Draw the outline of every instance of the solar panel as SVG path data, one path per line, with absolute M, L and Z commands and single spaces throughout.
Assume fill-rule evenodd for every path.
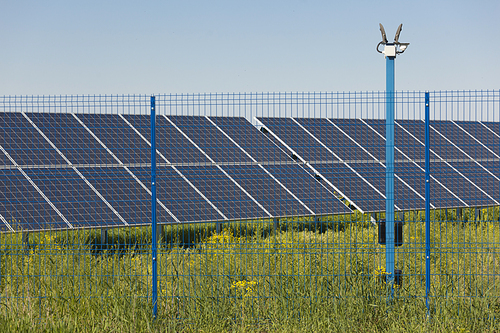
M 425 195 L 425 168 L 421 169 L 417 163 L 425 161 L 425 147 L 412 136 L 396 123 L 395 128 L 395 163 L 394 168 L 395 174 L 399 177 L 421 196 L 416 197 L 414 192 L 412 193 L 403 187 L 397 190 L 398 186 L 396 179 L 395 182 L 396 197 L 400 196 L 406 199 L 407 203 L 399 203 L 403 209 L 419 207 L 423 203 L 422 199 Z M 431 205 L 434 207 L 452 207 L 463 206 L 465 203 L 457 198 L 450 189 L 446 189 L 437 179 L 433 178 L 433 180 L 430 184 L 432 193 L 436 193 L 436 196 L 431 196 Z M 370 119 L 368 120 L 362 120 L 373 130 L 385 138 L 385 120 Z M 419 121 L 397 121 L 405 124 L 406 128 L 410 128 Z M 432 152 L 430 154 L 431 158 L 438 159 Z M 453 169 L 448 171 L 453 174 Z M 371 138 L 370 140 L 376 140 L 376 138 Z M 407 157 L 411 157 L 410 161 Z
M 417 161 L 425 161 L 425 124 L 418 120 L 397 120 L 395 123 L 395 146 L 411 159 Z M 430 155 L 430 160 L 437 160 L 439 159 L 431 150 Z M 381 133 L 385 136 L 385 131 Z
M 210 122 L 207 118 L 199 116 L 168 116 L 168 118 L 195 143 L 200 148 L 213 159 L 216 163 L 225 162 L 240 163 L 251 162 L 251 159 L 243 152 Z
M 453 123 L 446 121 L 430 121 L 431 133 L 430 131 L 431 143 L 431 148 L 444 159 L 449 160 L 466 160 L 470 158 L 463 152 L 462 147 L 458 147 L 455 143 L 467 144 L 464 141 L 466 134 L 458 129 Z M 476 142 L 474 145 L 474 150 L 479 153 L 480 146 Z
M 260 162 L 268 162 L 289 161 L 291 160 L 290 156 L 277 146 L 260 131 L 243 117 L 210 117 L 211 120 L 235 141 L 242 148 L 252 156 L 256 160 Z
M 374 156 L 385 163 L 385 154 L 386 146 L 385 148 L 386 120 L 374 119 L 361 120 L 355 119 L 355 124 L 359 124 L 363 129 L 361 136 L 356 136 L 356 141 L 359 143 Z M 409 161 L 408 157 L 401 151 L 395 148 L 394 153 L 394 160 L 399 162 L 404 161 Z M 354 125 L 346 125 L 342 119 L 332 120 L 335 124 L 346 131 Z M 401 135 L 401 129 L 397 126 L 395 126 L 395 147 L 400 148 L 397 143 L 401 140 L 398 140 Z
M 271 215 L 276 216 L 307 215 L 313 214 L 313 212 L 307 208 L 296 199 L 285 189 L 273 180 L 261 167 L 254 165 L 229 165 L 222 168 L 234 179 L 264 207 Z
M 358 160 L 373 160 L 373 156 L 381 161 L 385 160 L 385 141 L 377 135 L 359 119 L 331 119 L 330 121 L 336 126 L 332 126 L 338 134 L 335 137 L 339 139 L 330 143 L 332 145 L 338 146 L 345 142 L 349 149 L 342 150 L 346 157 L 342 159 Z M 347 137 L 348 136 L 363 148 L 361 148 Z M 369 151 L 372 156 L 368 155 L 365 150 Z M 350 157 L 348 156 L 354 156 L 355 158 Z
M 192 186 L 172 167 L 159 166 L 156 170 L 157 174 L 156 183 L 157 197 L 164 205 L 175 217 L 179 222 L 193 222 L 222 220 L 223 216 L 217 212 L 217 210 Z M 141 168 L 129 168 L 142 182 L 150 184 L 151 180 L 150 176 L 151 168 L 139 167 Z M 167 214 L 164 214 L 157 218 L 158 223 L 167 223 L 173 219 Z M 160 211 L 159 206 L 156 211 Z
M 385 198 L 379 193 L 364 181 L 350 169 L 342 163 L 338 163 L 336 164 L 314 164 L 314 168 L 323 176 L 328 180 L 347 198 L 353 203 L 359 207 L 364 211 L 379 211 L 383 206 L 385 211 Z
M 0 214 L 9 224 L 13 230 L 34 230 L 57 229 L 69 228 L 68 226 L 51 206 L 20 171 L 16 169 L 0 169 Z M 8 231 L 7 226 L 0 222 L 0 231 Z
M 266 128 L 262 126 L 259 131 L 259 132 L 263 133 L 266 138 L 282 151 L 290 158 L 293 160 L 297 161 L 297 156 L 294 156 L 293 152 L 282 143 L 279 138 L 277 138 L 273 132 L 269 132 Z
M 72 114 L 64 113 L 43 113 L 31 113 L 27 115 L 33 122 L 72 164 L 116 164 L 117 162 L 105 149 L 75 118 Z
M 201 163 L 210 164 L 209 160 L 163 116 L 156 116 L 156 147 L 159 152 L 165 156 L 170 163 Z M 151 140 L 151 136 L 150 132 L 151 126 L 151 120 L 149 115 L 124 115 L 124 118 L 128 120 L 134 128 L 138 130 L 148 142 Z
M 79 168 L 79 170 L 84 176 L 98 191 L 104 198 L 123 218 L 129 224 L 147 224 L 151 222 L 151 196 L 132 175 L 125 168 L 119 167 L 97 167 L 93 168 Z M 174 221 L 166 211 L 159 206 L 157 210 L 158 219 L 162 221 Z M 150 170 L 146 175 L 149 179 L 144 185 L 147 188 L 146 184 L 150 183 Z
M 446 131 L 447 127 L 441 123 L 437 122 L 431 122 L 430 129 L 430 149 L 437 155 L 446 160 L 464 160 L 469 158 L 464 154 L 451 143 L 447 139 L 445 133 L 440 133 Z M 425 123 L 422 121 L 398 121 L 400 124 L 422 142 L 425 142 Z M 419 157 L 425 156 L 425 150 L 424 154 Z
M 413 163 L 403 162 L 396 162 L 394 166 L 394 170 L 397 175 L 412 188 L 425 198 L 425 169 L 420 169 L 419 166 Z M 450 191 L 446 190 L 435 178 L 430 183 L 431 195 L 431 208 L 442 207 L 457 207 L 466 205 L 461 201 Z M 401 196 L 411 202 L 407 203 L 396 202 L 404 208 L 409 207 L 425 208 L 421 205 L 426 203 L 420 198 L 415 197 L 413 193 L 409 194 L 408 188 L 398 189 L 395 182 L 395 198 Z
M 89 227 L 122 226 L 125 224 L 99 196 L 88 185 L 72 168 L 59 168 L 55 169 L 37 168 L 24 170 L 26 173 L 50 201 L 62 214 L 74 228 Z
M 476 122 L 459 123 L 442 121 L 434 121 L 430 123 L 452 142 L 474 160 L 478 161 L 491 159 L 492 160 L 498 157 L 480 141 L 475 138 L 474 135 L 485 141 L 493 149 L 494 139 L 495 135 L 489 131 L 483 126 L 480 123 Z
M 316 214 L 348 213 L 352 211 L 338 199 L 340 196 L 339 194 L 335 195 L 333 190 L 328 188 L 320 183 L 321 181 L 315 178 L 305 170 L 302 166 L 290 164 L 285 165 L 264 165 L 266 169 L 283 184 Z
M 363 180 L 355 171 L 339 161 L 333 154 L 290 118 L 258 118 L 262 123 L 279 137 L 302 157 L 312 165 L 314 169 L 329 180 L 342 193 L 347 196 L 357 205 L 363 210 L 373 211 L 377 211 L 385 209 L 385 200 L 381 191 L 374 188 L 373 184 L 369 184 L 366 178 Z M 335 139 L 328 138 L 327 129 L 331 129 L 333 126 L 327 122 L 315 119 L 311 120 L 297 119 L 300 124 L 304 123 L 308 130 L 316 132 L 336 149 L 337 145 L 332 144 Z M 352 162 L 361 161 L 358 167 L 363 173 L 373 179 L 377 178 L 373 171 L 377 166 L 373 163 L 373 159 L 363 152 L 363 154 L 359 153 L 356 157 L 365 159 L 357 160 L 347 160 Z M 350 141 L 350 147 L 354 148 L 354 143 L 347 138 L 341 139 L 341 133 L 337 131 L 338 139 L 344 142 Z M 368 168 L 364 164 L 368 162 L 374 168 Z M 345 151 L 345 158 L 349 157 L 347 149 Z M 352 193 L 353 188 L 357 189 L 356 193 Z M 303 143 L 307 141 L 307 145 Z
M 498 179 L 487 172 L 477 164 L 473 162 L 451 162 L 450 164 L 455 168 L 475 185 L 465 184 L 470 191 L 475 193 L 475 197 L 471 198 L 474 206 L 499 204 L 498 203 L 500 196 L 498 189 Z M 431 165 L 431 172 L 434 167 L 436 166 Z M 481 189 L 481 192 L 477 189 Z
M 283 141 L 305 160 L 312 163 L 319 162 L 319 163 L 332 160 L 339 161 L 334 156 L 296 123 L 292 118 L 259 118 L 257 119 Z
M 496 176 L 500 175 L 500 162 L 498 161 L 481 161 L 480 164 Z M 498 187 L 500 186 L 500 181 L 496 180 L 490 183 L 486 184 L 491 188 L 488 192 L 496 201 L 500 201 L 500 195 L 497 195 L 498 191 Z M 482 179 L 478 185 L 483 183 Z
M 354 169 L 357 173 L 378 190 L 381 194 L 385 194 L 385 166 L 380 164 L 376 159 L 377 158 L 381 161 L 385 161 L 385 140 L 376 133 L 360 120 L 353 119 L 333 120 L 310 118 L 297 119 L 304 127 Z M 397 176 L 394 180 L 395 189 L 399 195 L 395 197 L 395 203 L 398 208 L 403 209 L 412 209 L 424 207 L 423 195 L 418 193 L 412 188 L 408 186 Z M 395 159 L 403 160 L 403 155 L 397 154 Z M 380 207 L 376 210 L 385 210 L 385 204 L 384 207 Z M 368 151 L 367 146 L 373 151 Z
M 0 115 L 0 131 L 2 136 L 0 144 L 3 148 L 15 161 L 18 165 L 54 165 L 67 164 L 66 162 L 46 140 L 33 126 L 29 121 L 22 113 L 12 112 L 2 112 Z M 12 164 L 3 154 L 2 158 L 4 165 Z
M 151 148 L 118 114 L 77 114 L 77 118 L 81 120 L 90 131 L 124 164 L 150 163 L 151 159 Z
M 472 206 L 492 204 L 494 202 L 490 199 L 483 201 L 482 200 L 488 197 L 483 193 L 481 189 L 476 186 L 450 167 L 445 162 L 433 161 L 430 165 L 430 171 L 433 178 L 441 183 L 444 187 L 448 189 L 453 193 L 466 205 Z M 417 163 L 422 169 L 425 169 L 425 162 Z M 431 186 L 433 185 L 434 181 L 431 181 Z
M 268 216 L 258 204 L 236 184 L 229 178 L 216 166 L 184 166 L 178 167 L 179 171 L 193 183 L 196 187 L 201 192 L 229 219 L 242 219 Z M 205 217 L 205 220 L 215 219 L 213 215 Z M 221 219 L 220 215 L 217 219 Z
M 483 122 L 481 123 L 485 126 L 498 136 L 500 136 L 500 123 L 498 122 Z

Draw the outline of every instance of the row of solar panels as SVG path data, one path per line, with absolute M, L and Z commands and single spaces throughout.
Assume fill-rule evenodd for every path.
M 345 198 L 361 211 L 385 211 L 385 121 L 376 120 L 293 118 L 259 118 L 266 135 L 242 117 L 158 116 L 156 121 L 158 222 L 167 223 L 225 220 L 297 215 L 316 215 L 351 212 L 339 198 Z M 108 114 L 31 113 L 0 113 L 2 162 L 0 169 L 0 218 L 4 223 L 3 230 L 79 228 L 145 224 L 151 222 L 150 160 L 150 116 Z M 438 207 L 497 205 L 500 197 L 498 188 L 500 135 L 498 123 L 461 122 L 433 122 L 431 134 L 432 166 L 432 206 Z M 396 209 L 420 209 L 424 207 L 424 124 L 420 121 L 396 121 L 395 180 Z
M 272 133 L 275 140 L 280 142 L 304 161 L 331 159 L 340 165 L 331 169 L 328 164 L 312 164 L 312 168 L 335 184 L 343 195 L 366 211 L 385 210 L 385 120 L 337 119 L 289 118 L 285 119 L 271 118 L 259 118 L 260 122 Z M 498 205 L 500 200 L 499 182 L 500 170 L 500 123 L 480 122 L 430 121 L 430 137 L 431 207 L 454 207 Z M 425 187 L 425 123 L 421 121 L 397 120 L 395 124 L 395 148 L 394 152 L 395 166 L 395 201 L 396 209 L 404 210 L 424 207 Z

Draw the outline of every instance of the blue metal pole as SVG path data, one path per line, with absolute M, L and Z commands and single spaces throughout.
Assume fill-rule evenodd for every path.
M 392 286 L 394 279 L 395 260 L 394 223 L 394 124 L 395 102 L 395 57 L 386 56 L 386 61 L 386 187 L 385 191 L 386 195 L 386 262 L 387 282 Z
M 426 92 L 425 95 L 425 242 L 425 256 L 426 268 L 425 272 L 426 276 L 426 307 L 429 312 L 429 294 L 431 281 L 430 280 L 430 122 L 429 118 L 430 114 L 429 92 Z
M 153 313 L 155 319 L 157 315 L 157 301 L 158 297 L 157 292 L 157 239 L 156 202 L 156 137 L 155 133 L 156 128 L 155 121 L 155 96 L 151 96 L 151 111 L 150 115 L 151 125 L 151 185 L 152 199 L 151 203 L 152 207 L 152 291 Z

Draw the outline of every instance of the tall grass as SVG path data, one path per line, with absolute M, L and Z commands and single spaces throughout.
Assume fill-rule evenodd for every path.
M 89 230 L 37 233 L 30 235 L 29 245 L 23 244 L 20 233 L 1 235 L 1 285 L 0 326 L 6 331 L 44 330 L 49 331 L 152 332 L 271 332 L 350 331 L 367 332 L 388 331 L 399 332 L 498 331 L 500 311 L 500 228 L 497 209 L 489 209 L 477 221 L 473 212 L 465 210 L 460 218 L 450 212 L 446 221 L 444 211 L 433 211 L 431 215 L 431 269 L 430 312 L 425 305 L 425 258 L 424 217 L 422 212 L 405 213 L 404 245 L 396 249 L 396 268 L 403 272 L 401 285 L 386 284 L 385 248 L 377 243 L 377 230 L 366 216 L 358 213 L 325 217 L 318 221 L 306 218 L 282 220 L 276 231 L 272 221 L 255 221 L 225 224 L 222 233 L 216 234 L 214 224 L 204 224 L 167 227 L 161 239 L 157 260 L 159 272 L 158 317 L 152 320 L 151 279 L 151 228 L 134 228 L 110 230 L 105 244 L 101 244 L 101 233 Z

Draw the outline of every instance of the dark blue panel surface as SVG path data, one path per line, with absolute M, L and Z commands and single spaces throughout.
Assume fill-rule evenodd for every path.
M 0 163 L 1 163 L 0 165 L 11 165 L 9 166 L 14 165 L 11 162 L 3 152 L 0 152 Z
M 85 124 L 105 145 L 109 149 L 119 158 L 121 162 L 126 164 L 137 163 L 151 163 L 151 148 L 125 121 L 115 114 L 77 114 L 77 117 L 85 123 Z
M 481 146 L 481 145 L 451 122 L 447 121 L 431 121 L 430 124 L 434 130 L 440 133 L 453 143 L 451 143 L 446 140 L 440 135 L 434 135 L 434 142 L 431 136 L 431 149 L 433 149 L 443 158 L 447 160 L 458 160 L 468 159 L 467 155 L 459 150 L 462 150 L 473 155 L 472 158 L 493 158 L 494 156 Z
M 450 135 L 451 131 L 448 130 L 446 126 L 442 126 L 442 124 L 432 122 L 430 130 L 430 141 L 431 145 L 430 148 L 432 152 L 438 155 L 443 159 L 450 161 L 460 159 L 460 160 L 467 159 L 466 155 L 461 152 L 443 137 L 444 136 Z M 425 123 L 422 121 L 418 121 L 398 120 L 397 123 L 398 123 L 410 132 L 423 143 L 425 142 Z M 425 157 L 425 151 L 418 156 Z M 430 159 L 436 158 L 434 154 Z M 422 143 L 422 149 L 425 149 Z M 442 134 L 441 136 L 438 131 Z
M 331 190 L 327 190 L 315 177 L 306 171 L 299 165 L 290 164 L 288 165 L 265 165 L 264 167 L 285 186 L 316 214 L 324 214 L 347 213 L 352 211 L 338 199 L 333 193 L 334 191 L 327 185 Z
M 236 165 L 232 166 L 224 166 L 223 169 L 227 171 L 230 176 L 234 179 L 262 205 L 274 216 L 303 215 L 308 215 L 312 214 L 289 193 L 261 168 L 255 165 Z
M 479 163 L 489 171 L 498 177 L 500 177 L 500 162 L 498 161 L 483 161 Z M 492 184 L 488 184 L 489 188 L 490 188 L 494 191 L 491 193 L 499 193 L 500 191 L 499 186 L 500 188 L 500 182 L 495 180 Z M 500 202 L 500 195 L 498 196 L 492 196 L 495 200 Z
M 334 152 L 340 158 L 347 162 L 374 160 L 354 142 L 345 135 L 326 119 L 312 118 L 297 118 L 296 120 L 324 144 Z M 361 131 L 361 126 L 354 126 L 354 125 L 349 128 L 353 133 L 355 139 L 357 136 L 357 131 Z M 334 159 L 333 155 L 330 159 Z
M 211 120 L 215 123 L 236 142 L 241 147 L 255 159 L 260 162 L 267 161 L 271 161 L 275 162 L 280 161 L 289 161 L 291 160 L 290 156 L 280 149 L 259 130 L 244 118 L 240 117 L 211 117 Z
M 394 177 L 394 189 L 395 193 L 394 195 L 395 205 L 400 209 L 409 209 L 424 208 L 425 206 L 423 199 L 408 186 L 403 183 L 398 177 Z M 348 164 L 361 175 L 365 179 L 383 194 L 385 194 L 386 168 L 378 163 L 352 163 Z M 395 169 L 395 175 L 400 176 Z M 425 196 L 425 191 L 420 195 Z
M 330 119 L 333 123 L 365 149 L 378 160 L 385 160 L 385 140 L 376 133 L 359 119 Z M 385 133 L 385 124 L 383 127 L 373 122 L 375 129 L 383 128 Z M 352 149 L 361 149 L 356 146 Z M 395 154 L 395 159 L 399 158 Z M 366 159 L 372 159 L 370 156 Z
M 425 169 L 421 169 L 412 163 L 404 162 L 406 163 L 395 163 L 395 173 L 400 177 L 411 187 L 417 191 L 421 195 L 425 198 Z M 462 203 L 448 191 L 436 181 L 431 179 L 430 185 L 431 195 L 431 204 L 437 207 L 455 207 L 462 206 L 465 204 Z M 416 208 L 423 208 L 424 201 L 419 198 L 415 198 L 413 192 L 408 196 L 409 190 L 407 187 L 405 188 L 396 189 L 395 198 L 402 196 L 402 200 L 398 201 L 398 204 L 402 206 L 401 209 L 407 209 L 407 207 Z M 404 201 L 408 199 L 408 203 Z
M 13 166 L 13 164 L 9 159 L 4 153 L 0 151 L 0 165 L 5 166 Z M 3 137 L 0 139 L 4 140 L 5 138 Z M 0 145 L 3 145 L 3 143 L 0 143 Z
M 353 141 L 354 140 L 366 149 L 369 148 L 372 155 L 382 161 L 385 159 L 385 140 L 376 133 L 359 119 L 335 119 L 331 120 L 343 131 L 341 131 L 325 119 L 304 118 L 306 119 L 296 119 L 305 127 L 336 153 L 364 178 L 378 189 L 381 193 L 385 193 L 385 167 L 381 165 Z M 394 183 L 396 193 L 395 198 L 395 203 L 400 209 L 420 208 L 424 207 L 424 202 L 414 191 L 397 178 L 395 178 Z M 403 160 L 404 156 L 395 151 L 396 160 Z
M 163 116 L 157 118 L 156 126 L 157 140 L 157 149 L 172 163 L 211 163 L 209 159 L 197 148 Z M 187 131 L 184 131 L 185 134 L 190 135 Z
M 19 165 L 44 165 L 67 164 L 61 156 L 57 152 L 29 122 L 21 113 L 8 112 L 6 113 L 0 113 L 0 144 Z M 10 165 L 11 163 L 4 154 L 0 154 L 4 165 Z
M 497 136 L 500 136 L 500 122 L 480 122 L 489 128 L 492 132 L 496 133 Z
M 79 168 L 79 170 L 85 177 L 113 207 L 129 224 L 147 224 L 151 223 L 151 195 L 134 179 L 132 175 L 123 168 Z M 163 209 L 159 205 L 157 208 L 157 215 L 158 221 L 165 221 L 170 222 L 175 220 Z M 145 174 L 135 177 L 147 178 L 151 177 L 150 172 Z M 149 189 L 150 179 L 149 182 L 143 183 Z
M 315 164 L 314 168 L 346 195 L 357 205 L 364 211 L 376 211 L 385 210 L 385 199 L 345 165 L 341 163 L 337 163 L 335 164 Z
M 40 189 L 59 210 L 63 215 L 75 228 L 84 227 L 99 227 L 124 225 L 114 213 L 84 181 L 72 168 L 66 168 L 62 169 L 26 169 L 25 171 L 34 182 Z
M 165 156 L 170 163 L 211 163 L 193 144 L 162 116 L 156 116 L 156 144 L 157 150 Z M 125 118 L 149 141 L 151 140 L 150 133 L 150 116 L 142 115 L 126 115 Z M 160 163 L 165 161 L 158 159 Z
M 337 160 L 333 155 L 298 125 L 290 118 L 258 118 L 261 122 L 289 146 L 293 149 L 303 158 L 307 161 L 313 162 L 314 161 L 326 161 Z
M 448 122 L 440 122 L 442 128 L 446 128 L 447 137 L 452 141 L 473 159 L 478 160 L 495 159 L 497 157 L 485 147 L 487 147 L 498 155 L 500 152 L 499 138 L 484 126 L 478 122 L 460 121 L 455 124 Z M 431 122 L 432 125 L 435 122 Z
M 265 135 L 267 139 L 274 143 L 275 147 L 276 146 L 288 156 L 296 161 L 296 157 L 294 157 L 292 152 L 275 137 L 272 132 L 270 132 L 265 128 L 262 126 L 259 131 Z
M 479 165 L 474 162 L 454 162 L 449 163 L 458 170 L 467 178 L 489 195 L 494 199 L 499 201 L 500 195 L 498 188 L 498 184 L 499 182 L 496 178 L 486 171 Z M 491 205 L 495 203 L 484 194 L 468 183 L 466 185 L 471 191 L 475 191 L 477 196 L 475 199 L 479 201 L 473 205 Z M 432 164 L 431 169 L 432 171 Z
M 27 115 L 37 126 L 72 164 L 116 164 L 116 161 L 94 137 L 74 118 L 72 114 L 66 113 L 31 113 Z
M 363 136 L 359 137 L 358 142 L 364 146 L 369 152 L 381 161 L 385 161 L 385 147 L 386 119 L 368 119 L 364 120 L 369 127 L 365 132 Z M 394 125 L 395 144 L 394 157 L 395 161 L 403 162 L 409 160 L 398 150 L 400 150 L 404 153 L 400 146 L 408 144 L 404 142 L 405 135 L 404 137 L 403 130 L 398 126 Z M 415 142 L 420 145 L 416 140 Z M 410 136 L 406 133 L 407 136 Z
M 239 148 L 233 143 L 207 119 L 205 117 L 197 116 L 168 116 L 180 129 L 186 134 L 206 153 L 216 162 L 233 162 L 237 163 L 246 162 L 251 162 L 251 159 Z
M 156 197 L 182 222 L 211 221 L 222 220 L 223 218 L 198 192 L 171 167 L 158 167 L 156 173 L 156 189 L 157 193 Z M 135 167 L 133 172 L 137 175 L 137 173 L 144 174 L 147 170 L 142 169 L 135 171 Z M 185 175 L 185 169 L 177 168 Z M 215 187 L 214 191 L 218 190 Z
M 171 167 L 163 167 L 157 167 L 156 185 L 157 193 L 157 197 L 176 217 L 181 222 L 189 222 L 208 221 L 223 220 L 222 216 L 191 186 Z M 129 168 L 144 183 L 151 184 L 150 172 L 150 168 Z M 170 221 L 170 216 L 164 214 L 162 218 L 157 219 L 158 223 L 162 223 Z M 157 213 L 162 208 L 157 204 Z
M 198 167 L 179 167 L 179 170 L 207 197 L 228 219 L 239 219 L 269 217 L 258 205 L 221 171 L 215 166 L 200 166 Z
M 425 125 L 419 120 L 397 120 L 395 123 L 395 146 L 411 159 L 415 161 L 425 161 L 425 148 L 424 144 L 425 140 Z M 385 130 L 380 125 L 376 129 L 380 132 L 379 133 L 385 136 Z M 437 159 L 436 155 L 430 151 L 430 159 Z M 415 136 L 414 137 L 407 132 L 409 132 Z
M 0 170 L 0 214 L 4 217 L 14 230 L 35 230 L 68 228 L 67 225 L 56 212 L 20 172 L 16 169 Z M 0 223 L 0 231 L 7 231 L 2 223 Z
M 478 189 L 450 167 L 449 167 L 443 162 L 433 162 L 430 166 L 431 175 L 435 178 L 467 204 L 471 206 L 482 205 L 490 205 L 494 203 L 488 198 Z M 425 164 L 423 161 L 422 163 L 417 163 L 423 168 L 425 168 Z M 440 195 L 431 193 L 431 196 Z M 432 200 L 433 204 L 436 205 L 435 200 Z

